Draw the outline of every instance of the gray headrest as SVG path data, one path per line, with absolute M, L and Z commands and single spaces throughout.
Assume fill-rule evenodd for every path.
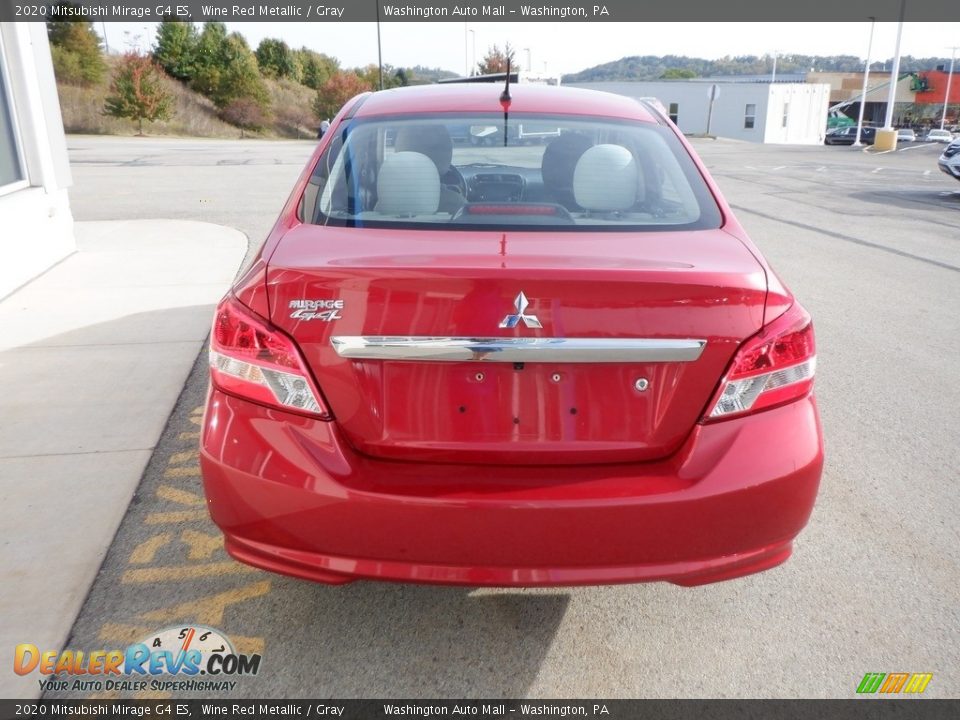
M 413 152 L 398 152 L 385 156 L 377 178 L 377 202 L 376 211 L 382 214 L 404 216 L 431 214 L 438 212 L 441 185 L 438 171 L 433 161 L 424 154 Z
M 574 196 L 577 204 L 588 210 L 605 211 L 622 211 L 633 207 L 637 201 L 639 189 L 639 169 L 632 153 L 623 146 L 610 144 L 602 144 L 591 147 L 580 158 L 574 171 L 573 184 Z

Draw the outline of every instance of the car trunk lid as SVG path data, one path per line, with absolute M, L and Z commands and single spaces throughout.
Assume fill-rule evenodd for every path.
M 642 461 L 674 453 L 697 422 L 738 345 L 761 327 L 766 289 L 764 270 L 743 244 L 722 230 L 629 233 L 459 232 L 339 228 L 302 225 L 288 232 L 271 258 L 267 280 L 272 322 L 297 340 L 346 438 L 358 451 L 376 457 L 440 462 L 550 464 Z

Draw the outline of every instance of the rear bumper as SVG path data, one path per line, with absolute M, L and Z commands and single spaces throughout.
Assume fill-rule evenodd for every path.
M 268 570 L 331 584 L 363 578 L 412 582 L 507 586 L 595 584 L 662 580 L 694 586 L 773 568 L 790 556 L 793 540 L 809 519 L 819 483 L 823 456 L 819 421 L 814 397 L 743 418 L 697 427 L 678 453 L 662 462 L 574 466 L 470 466 L 376 460 L 354 452 L 332 424 L 269 409 L 211 390 L 202 435 L 201 467 L 211 515 L 226 535 L 226 548 L 236 559 Z

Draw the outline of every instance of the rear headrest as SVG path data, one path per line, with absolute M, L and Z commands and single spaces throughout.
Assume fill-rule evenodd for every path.
M 444 175 L 449 168 L 452 161 L 453 149 L 453 142 L 445 125 L 414 125 L 401 127 L 397 132 L 394 145 L 396 152 L 412 151 L 426 155 L 433 161 L 437 168 L 439 175 Z
M 377 178 L 377 200 L 376 211 L 382 214 L 401 216 L 432 214 L 437 212 L 439 204 L 441 186 L 438 171 L 433 161 L 427 155 L 415 152 L 399 152 L 385 156 Z
M 633 207 L 637 201 L 639 186 L 639 169 L 632 153 L 623 146 L 610 144 L 600 144 L 592 147 L 583 153 L 576 166 L 573 178 L 573 190 L 576 203 L 587 210 L 606 211 L 622 211 Z

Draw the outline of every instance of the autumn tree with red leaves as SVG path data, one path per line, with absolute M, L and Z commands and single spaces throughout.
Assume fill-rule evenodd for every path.
M 372 89 L 371 83 L 352 72 L 338 71 L 332 75 L 319 89 L 313 103 L 313 109 L 317 118 L 321 120 L 331 119 L 350 98 Z
M 166 85 L 164 73 L 149 56 L 136 52 L 128 52 L 123 55 L 114 72 L 111 84 L 110 95 L 106 98 L 104 110 L 105 114 L 121 118 L 128 118 L 138 122 L 138 135 L 143 136 L 143 120 L 152 121 L 168 119 L 172 113 L 173 97 Z

